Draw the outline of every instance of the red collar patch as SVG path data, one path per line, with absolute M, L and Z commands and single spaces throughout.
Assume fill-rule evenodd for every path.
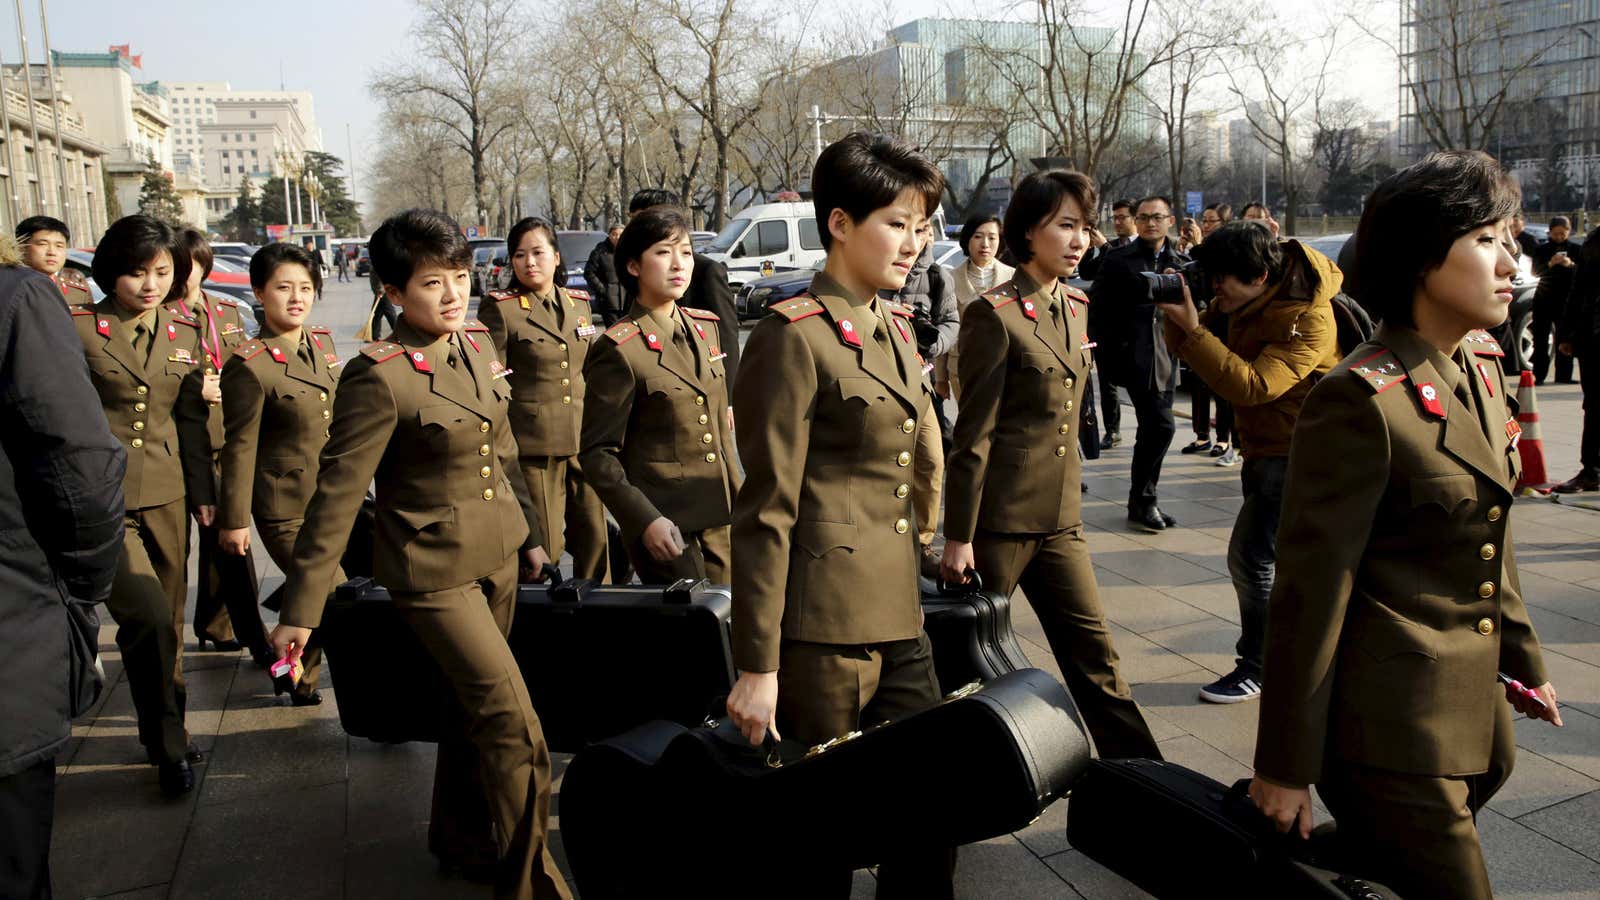
M 1440 419 L 1446 419 L 1446 410 L 1442 403 L 1437 390 L 1431 382 L 1416 383 L 1417 392 L 1422 405 L 1426 411 Z
M 426 358 L 425 354 L 419 350 L 414 350 L 408 355 L 416 371 L 428 374 L 432 374 L 432 369 Z
M 658 352 L 662 351 L 663 347 L 658 336 L 654 331 L 645 332 L 645 338 L 648 348 Z
M 1038 316 L 1037 311 L 1034 303 L 1030 300 L 1024 300 L 1021 307 L 1024 315 L 1031 321 L 1038 321 Z
M 862 347 L 861 339 L 855 325 L 848 319 L 841 319 L 838 323 L 838 328 L 842 339 L 848 344 L 858 349 Z

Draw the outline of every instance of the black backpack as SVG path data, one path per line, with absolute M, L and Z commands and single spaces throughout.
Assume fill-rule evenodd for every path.
M 1341 292 L 1332 297 L 1331 304 L 1336 325 L 1338 347 L 1341 358 L 1349 354 L 1358 346 L 1371 338 L 1374 331 L 1374 323 L 1368 313 L 1348 294 Z

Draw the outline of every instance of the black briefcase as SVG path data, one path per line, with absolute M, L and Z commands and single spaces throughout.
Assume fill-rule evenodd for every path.
M 327 603 L 316 635 L 321 641 L 334 681 L 341 725 L 348 734 L 388 743 L 415 741 L 437 742 L 460 708 L 440 668 L 394 605 L 387 590 L 364 576 L 341 584 Z
M 573 579 L 551 586 L 535 584 L 520 587 L 510 640 L 549 745 L 556 752 L 575 752 L 587 744 L 661 718 L 690 726 L 704 720 L 716 700 L 729 694 L 734 680 L 730 631 L 731 597 L 728 587 L 685 579 L 670 586 L 598 585 L 587 579 Z
M 987 682 L 1007 673 L 1030 667 L 1012 626 L 1009 598 L 984 589 L 981 581 L 974 572 L 972 585 L 949 586 L 921 578 L 921 606 L 924 617 L 924 628 L 932 645 L 936 672 L 942 692 L 947 694 L 975 681 Z
M 1094 760 L 1073 790 L 1068 812 L 1068 840 L 1072 847 L 1159 898 L 1218 896 L 1245 898 L 1356 898 L 1360 900 L 1391 900 L 1399 895 L 1375 882 L 1342 874 L 1329 864 L 1328 844 L 1277 834 L 1269 821 L 1252 806 L 1245 794 L 1248 782 L 1241 781 L 1230 787 L 1172 762 L 1140 759 Z
M 785 745 L 752 748 L 726 720 L 695 729 L 658 721 L 581 750 L 564 774 L 561 795 L 562 843 L 584 898 L 655 896 L 674 886 L 702 888 L 708 872 L 724 884 L 757 875 L 767 878 L 802 859 L 809 866 L 866 867 L 904 848 L 945 848 L 1021 829 L 1070 788 L 1089 761 L 1088 743 L 1075 709 L 1061 684 L 1045 672 L 1028 668 L 950 696 L 935 708 L 810 749 Z

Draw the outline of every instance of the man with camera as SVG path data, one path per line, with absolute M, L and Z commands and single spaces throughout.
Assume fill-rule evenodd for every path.
M 1156 506 L 1156 488 L 1164 458 L 1176 431 L 1172 405 L 1179 372 L 1176 359 L 1161 340 L 1161 315 L 1152 293 L 1158 273 L 1182 268 L 1190 262 L 1167 238 L 1172 219 L 1170 200 L 1157 195 L 1140 200 L 1135 207 L 1134 223 L 1138 238 L 1105 254 L 1090 293 L 1090 335 L 1098 345 L 1096 360 L 1105 381 L 1126 389 L 1134 406 L 1138 427 L 1135 441 L 1127 518 L 1134 529 L 1156 534 L 1177 523 Z
M 1273 586 L 1276 540 L 1292 433 L 1303 402 L 1313 385 L 1340 360 L 1332 300 L 1342 285 L 1342 274 L 1332 261 L 1295 240 L 1279 242 L 1259 223 L 1243 221 L 1222 225 L 1194 249 L 1195 263 L 1183 273 L 1176 297 L 1170 291 L 1155 298 L 1165 317 L 1165 340 L 1218 397 L 1234 404 L 1237 428 L 1246 457 L 1240 474 L 1244 500 L 1230 538 L 1228 562 L 1240 609 L 1241 630 L 1234 671 L 1200 689 L 1201 700 L 1230 704 L 1260 697 L 1266 608 Z M 1197 313 L 1194 294 L 1211 294 L 1210 307 L 1204 316 Z M 1226 334 L 1213 334 L 1205 324 L 1226 316 Z
M 1571 222 L 1566 216 L 1554 216 L 1549 223 L 1548 240 L 1542 243 L 1530 254 L 1533 272 L 1540 279 L 1535 291 L 1532 325 L 1533 350 L 1531 366 L 1537 384 L 1544 385 L 1554 355 L 1555 381 L 1560 384 L 1573 383 L 1573 359 L 1569 356 L 1551 353 L 1551 335 L 1563 320 L 1566 303 L 1577 273 L 1580 244 L 1571 241 Z

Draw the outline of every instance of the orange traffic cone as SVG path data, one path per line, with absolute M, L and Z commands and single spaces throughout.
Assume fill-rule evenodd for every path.
M 1521 371 L 1517 393 L 1518 411 L 1517 420 L 1522 430 L 1517 446 L 1522 466 L 1522 470 L 1517 487 L 1547 492 L 1548 476 L 1546 469 L 1536 398 L 1534 374 L 1525 368 Z

